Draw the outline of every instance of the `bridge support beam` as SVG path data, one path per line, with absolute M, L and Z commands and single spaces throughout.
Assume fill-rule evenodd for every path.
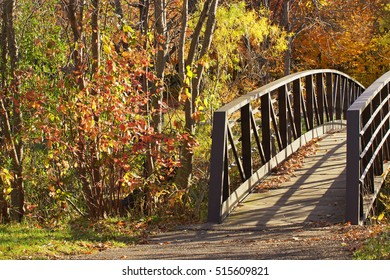
M 227 119 L 226 112 L 215 112 L 214 115 L 212 137 L 212 143 L 210 169 L 211 170 L 210 183 L 208 207 L 208 222 L 217 223 L 221 222 L 221 207 L 223 199 L 223 196 L 230 195 L 225 193 L 228 189 L 228 173 L 227 150 Z
M 350 222 L 350 223 L 355 225 L 360 224 L 361 216 L 361 211 L 360 182 L 360 153 L 361 149 L 360 144 L 360 111 L 356 111 L 349 110 L 347 113 L 347 123 L 348 121 L 347 130 L 347 169 L 346 171 L 348 175 L 347 177 L 346 196 L 346 222 Z

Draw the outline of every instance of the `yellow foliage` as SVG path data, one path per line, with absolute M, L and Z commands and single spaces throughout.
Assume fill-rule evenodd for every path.
M 282 54 L 287 48 L 287 33 L 282 30 L 279 26 L 272 24 L 269 18 L 269 11 L 265 9 L 253 10 L 248 9 L 244 1 L 235 1 L 228 4 L 222 4 L 217 11 L 217 19 L 216 28 L 213 39 L 213 45 L 207 63 L 216 75 L 211 74 L 208 78 L 212 84 L 208 87 L 217 98 L 224 103 L 228 102 L 239 94 L 244 93 L 247 89 L 251 89 L 262 82 L 258 77 L 267 71 L 267 75 L 272 75 L 278 69 L 275 65 L 277 60 L 281 61 Z M 269 69 L 265 64 L 274 64 Z M 234 84 L 233 88 L 230 83 Z
M 9 199 L 9 197 L 13 189 L 12 189 L 11 185 L 13 180 L 13 176 L 11 172 L 7 169 L 5 168 L 1 168 L 0 171 L 0 181 L 2 184 L 2 186 L 0 185 L 2 188 L 2 191 L 0 187 L 0 189 L 0 190 L 5 198 L 5 199 Z

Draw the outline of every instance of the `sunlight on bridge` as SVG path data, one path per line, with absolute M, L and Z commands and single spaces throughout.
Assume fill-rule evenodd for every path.
M 324 135 L 318 143 L 317 152 L 304 160 L 304 165 L 295 172 L 293 177 L 289 181 L 282 183 L 279 187 L 260 193 L 251 193 L 232 213 L 224 222 L 224 226 L 257 227 L 265 227 L 269 228 L 290 225 L 322 225 L 340 223 L 344 221 L 345 203 L 345 188 L 346 177 L 345 173 L 346 161 L 346 135 L 345 130 L 337 133 Z

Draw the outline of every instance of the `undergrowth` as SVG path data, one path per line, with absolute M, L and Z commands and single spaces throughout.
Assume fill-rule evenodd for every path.
M 378 214 L 372 217 L 372 222 L 382 224 L 388 225 L 382 233 L 372 238 L 367 239 L 360 247 L 359 249 L 354 252 L 354 259 L 379 260 L 390 260 L 390 225 L 389 227 L 390 219 L 390 175 L 388 174 L 386 179 L 385 184 L 382 188 L 378 198 L 377 205 L 375 210 Z
M 390 260 L 390 227 L 388 227 L 383 233 L 376 237 L 366 240 L 364 244 L 354 253 L 354 259 L 363 260 Z

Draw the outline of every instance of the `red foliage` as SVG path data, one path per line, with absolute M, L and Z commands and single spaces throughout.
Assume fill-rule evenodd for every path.
M 60 168 L 50 170 L 56 174 L 48 176 L 55 178 L 54 183 L 60 186 L 64 177 L 67 172 L 76 172 L 80 184 L 86 201 L 89 215 L 94 218 L 98 218 L 119 213 L 122 198 L 137 188 L 151 189 L 156 188 L 155 193 L 161 192 L 164 186 L 158 182 L 165 179 L 168 175 L 173 173 L 175 168 L 178 164 L 175 159 L 181 139 L 180 134 L 159 134 L 149 125 L 148 104 L 150 97 L 148 92 L 143 92 L 142 81 L 146 76 L 150 84 L 157 81 L 151 73 L 145 74 L 145 58 L 141 52 L 128 50 L 120 54 L 111 52 L 98 73 L 94 74 L 93 79 L 85 81 L 86 86 L 81 91 L 75 86 L 77 77 L 75 73 L 64 78 L 58 85 L 65 85 L 53 90 L 55 96 L 40 96 L 41 104 L 37 108 L 40 121 L 38 125 L 43 134 L 44 141 L 49 149 L 51 164 Z M 155 165 L 155 174 L 145 176 L 145 163 L 147 153 L 153 157 Z M 159 149 L 151 149 L 151 143 L 159 143 Z

